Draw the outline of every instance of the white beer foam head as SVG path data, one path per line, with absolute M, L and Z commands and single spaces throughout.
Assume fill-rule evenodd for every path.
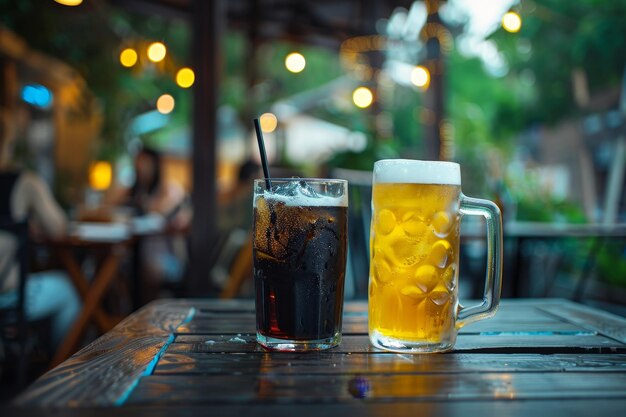
M 401 183 L 424 184 L 461 185 L 461 176 L 459 164 L 453 162 L 441 161 L 429 161 L 398 159 L 378 160 L 374 165 L 373 179 L 377 183 Z

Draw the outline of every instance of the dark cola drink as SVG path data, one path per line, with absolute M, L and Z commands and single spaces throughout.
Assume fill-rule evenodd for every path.
M 341 180 L 283 180 L 272 180 L 274 193 L 263 189 L 264 183 L 257 189 L 255 184 L 254 223 L 254 244 L 253 249 L 257 328 L 257 341 L 267 348 L 281 350 L 318 350 L 336 346 L 340 341 L 347 244 L 347 183 Z

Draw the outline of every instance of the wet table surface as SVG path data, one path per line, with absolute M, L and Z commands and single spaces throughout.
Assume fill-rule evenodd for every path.
M 136 415 L 148 412 L 152 415 L 277 415 L 319 416 L 340 414 L 349 416 L 446 415 L 587 415 L 600 412 L 621 415 L 626 406 L 626 320 L 602 311 L 564 300 L 504 300 L 495 318 L 470 325 L 461 330 L 455 350 L 446 354 L 414 355 L 389 353 L 370 347 L 367 336 L 367 302 L 347 302 L 344 314 L 343 341 L 340 347 L 320 353 L 272 353 L 264 351 L 254 340 L 254 302 L 247 300 L 199 300 L 161 300 L 148 305 L 126 319 L 112 330 L 39 379 L 14 401 L 11 411 L 28 415 L 34 407 L 47 407 L 37 415 Z

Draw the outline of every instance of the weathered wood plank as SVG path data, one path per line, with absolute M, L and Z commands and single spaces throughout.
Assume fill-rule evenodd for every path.
M 256 325 L 253 317 L 225 315 L 214 319 L 196 319 L 178 328 L 176 333 L 183 334 L 226 334 L 251 333 L 256 331 Z
M 571 302 L 543 306 L 539 309 L 549 314 L 552 314 L 586 329 L 597 331 L 597 332 L 626 344 L 626 322 L 623 318 L 609 313 Z
M 98 339 L 40 378 L 15 400 L 16 405 L 59 406 L 90 405 L 113 405 L 133 388 L 142 374 L 150 367 L 156 365 L 156 357 L 174 338 L 173 332 L 182 323 L 189 319 L 192 310 L 186 302 L 170 303 L 153 303 L 121 322 L 111 331 Z
M 223 411 L 240 410 L 242 404 L 264 415 L 268 409 L 278 412 L 272 404 L 295 402 L 306 403 L 307 407 L 281 406 L 291 414 L 312 410 L 316 401 L 331 401 L 328 407 L 317 408 L 318 412 L 326 414 L 333 406 L 349 414 L 368 415 L 375 410 L 385 415 L 402 413 L 396 405 L 405 403 L 414 416 L 416 404 L 445 404 L 448 408 L 441 408 L 442 414 L 460 412 L 452 404 L 496 404 L 505 398 L 507 406 L 492 409 L 514 415 L 520 404 L 569 404 L 577 395 L 585 399 L 585 404 L 594 402 L 593 398 L 604 398 L 601 403 L 625 406 L 626 345 L 622 336 L 626 321 L 573 303 L 557 300 L 505 300 L 495 318 L 462 329 L 454 352 L 441 355 L 399 355 L 370 347 L 366 334 L 367 302 L 347 303 L 345 307 L 344 339 L 340 347 L 325 352 L 305 354 L 267 353 L 254 342 L 254 302 L 250 300 L 164 300 L 151 304 L 128 318 L 107 334 L 40 379 L 15 402 L 20 405 L 81 406 L 122 404 L 126 398 L 153 411 L 166 409 L 178 415 L 198 404 Z M 365 384 L 364 400 L 355 398 L 354 387 Z M 573 416 L 584 407 L 569 409 Z M 220 403 L 233 406 L 220 407 Z
M 204 311 L 213 311 L 254 312 L 255 306 L 253 299 L 225 299 L 197 298 L 195 299 L 175 299 L 161 300 L 157 302 L 175 303 L 179 302 L 190 303 L 194 305 L 200 315 Z M 518 308 L 526 310 L 530 307 L 541 307 L 546 305 L 567 304 L 572 304 L 569 301 L 557 298 L 537 298 L 533 299 L 503 299 L 501 305 L 508 310 L 514 310 Z M 368 308 L 368 300 L 348 300 L 344 305 L 344 312 L 349 312 L 353 313 L 360 312 L 367 312 Z M 478 302 L 477 300 L 464 300 L 462 304 L 471 305 Z M 499 310 L 498 314 L 503 312 Z
M 566 401 L 558 400 L 521 400 L 499 399 L 491 401 L 421 401 L 399 400 L 388 403 L 380 403 L 356 399 L 351 403 L 308 404 L 304 407 L 297 404 L 270 404 L 266 403 L 256 404 L 204 404 L 200 405 L 180 404 L 173 406 L 148 406 L 142 405 L 121 407 L 114 410 L 106 407 L 93 408 L 22 408 L 0 409 L 1 414 L 19 417 L 30 417 L 35 415 L 39 417 L 109 417 L 113 412 L 116 417 L 142 416 L 149 415 L 153 417 L 195 417 L 204 415 L 228 417 L 254 416 L 267 417 L 289 416 L 308 417 L 332 416 L 387 417 L 413 417 L 422 415 L 447 417 L 451 416 L 514 417 L 542 416 L 561 417 L 586 417 L 600 413 L 610 416 L 620 416 L 626 408 L 626 399 L 570 399 Z
M 531 336 L 523 334 L 519 335 L 462 335 L 458 337 L 454 352 L 525 353 L 573 353 L 580 352 L 597 353 L 608 352 L 617 353 L 626 352 L 626 345 L 599 335 L 584 336 L 570 335 L 539 335 Z M 263 348 L 256 344 L 254 334 L 242 334 L 236 335 L 177 335 L 175 343 L 170 346 L 168 351 L 174 353 L 190 352 L 203 353 L 215 353 L 224 352 L 237 353 L 264 352 Z M 344 335 L 340 346 L 329 350 L 330 353 L 380 353 L 384 351 L 371 347 L 368 337 L 364 335 Z
M 564 333 L 562 332 L 573 333 L 581 332 L 589 334 L 593 332 L 585 329 L 580 326 L 554 319 L 546 318 L 546 320 L 533 322 L 522 319 L 508 322 L 487 320 L 470 325 L 461 329 L 459 334 L 473 334 L 501 332 L 516 333 L 546 333 L 551 332 Z M 221 316 L 214 319 L 193 320 L 188 324 L 180 327 L 177 332 L 181 334 L 223 334 L 254 333 L 256 329 L 254 317 L 230 316 Z M 344 320 L 342 326 L 342 334 L 368 334 L 368 325 L 366 319 L 352 317 Z
M 491 318 L 487 322 L 515 323 L 521 320 L 528 323 L 550 323 L 564 321 L 533 306 L 529 307 L 524 307 L 517 305 L 507 306 L 503 309 L 499 310 L 495 317 Z M 239 320 L 250 320 L 254 321 L 254 310 L 239 310 L 232 311 L 226 310 L 222 311 L 209 309 L 197 309 L 197 313 L 195 317 L 195 321 L 225 320 L 227 318 L 233 318 Z M 367 311 L 349 311 L 345 310 L 343 317 L 343 322 L 367 322 Z
M 229 300 L 217 299 L 190 299 L 186 300 L 166 300 L 166 302 L 176 302 L 180 301 L 191 302 L 201 315 L 206 312 L 225 311 L 248 314 L 249 313 L 254 314 L 255 309 L 254 300 L 250 299 L 233 299 Z M 496 316 L 500 315 L 515 314 L 519 311 L 523 311 L 527 313 L 535 307 L 542 307 L 546 305 L 563 305 L 572 303 L 566 300 L 551 298 L 543 298 L 539 299 L 503 299 L 501 305 L 503 308 L 499 310 Z M 348 300 L 344 305 L 344 314 L 367 315 L 368 307 L 368 300 Z M 462 302 L 463 305 L 471 305 L 480 302 L 476 300 L 467 300 Z
M 181 334 L 223 334 L 254 333 L 256 329 L 255 317 L 250 315 L 244 316 L 239 314 L 235 315 L 222 314 L 214 317 L 205 317 L 195 318 L 189 323 L 178 328 L 177 332 Z M 344 333 L 363 334 L 367 334 L 368 329 L 367 324 L 367 318 L 347 317 L 342 323 L 342 329 Z
M 568 332 L 573 333 L 579 330 L 588 332 L 590 331 L 559 317 L 536 308 L 534 304 L 529 305 L 516 303 L 510 304 L 505 302 L 506 308 L 501 309 L 494 318 L 470 325 L 460 330 L 460 334 L 472 334 L 500 332 L 504 331 L 512 333 L 533 332 Z M 249 300 L 247 309 L 244 300 L 227 308 L 215 308 L 207 306 L 199 309 L 193 321 L 179 329 L 179 333 L 190 334 L 224 334 L 253 333 L 255 329 L 254 307 Z M 344 315 L 342 333 L 347 334 L 368 334 L 366 303 L 361 302 L 347 303 Z M 555 307 L 563 304 L 556 303 Z
M 279 402 L 283 404 L 295 403 L 348 402 L 363 398 L 373 402 L 406 399 L 421 401 L 437 400 L 444 401 L 513 399 L 520 400 L 568 400 L 582 397 L 590 399 L 609 398 L 626 399 L 626 373 L 587 372 L 583 374 L 571 373 L 495 373 L 366 375 L 291 375 L 266 373 L 261 368 L 258 375 L 222 375 L 211 377 L 199 375 L 153 375 L 141 379 L 138 386 L 128 400 L 128 404 L 149 404 L 180 405 L 197 404 Z
M 296 353 L 283 353 L 279 355 L 256 353 L 241 355 L 228 355 L 187 352 L 173 353 L 168 350 L 159 361 L 154 374 L 200 374 L 204 375 L 225 374 L 256 374 L 260 372 L 291 374 L 381 374 L 424 373 L 513 372 L 582 372 L 586 371 L 626 372 L 626 354 L 607 355 L 603 354 L 559 354 L 549 355 L 527 354 L 455 354 L 433 355 L 400 355 L 381 353 L 366 354 Z
M 500 335 L 484 335 L 460 334 L 454 348 L 455 352 L 530 353 L 573 353 L 577 352 L 588 353 L 626 353 L 626 345 L 599 335 L 554 335 L 510 334 L 504 333 Z

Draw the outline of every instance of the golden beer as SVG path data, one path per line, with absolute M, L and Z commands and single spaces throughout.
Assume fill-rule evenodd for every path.
M 370 246 L 369 319 L 369 338 L 374 346 L 392 351 L 412 353 L 445 351 L 451 349 L 456 341 L 457 329 L 467 324 L 493 316 L 498 306 L 501 286 L 502 232 L 500 211 L 493 202 L 462 195 L 460 165 L 451 162 L 404 160 L 381 160 L 374 165 Z M 479 215 L 485 217 L 487 229 L 487 270 L 483 303 L 465 308 L 458 305 L 459 232 L 461 215 Z
M 453 345 L 456 337 L 455 321 L 456 317 L 458 272 L 460 179 L 452 181 L 445 176 L 446 184 L 420 182 L 436 182 L 438 177 L 431 174 L 425 176 L 395 175 L 387 176 L 383 174 L 381 179 L 375 176 L 372 199 L 373 208 L 370 241 L 369 330 L 374 345 L 383 344 L 385 348 L 393 348 L 394 344 L 423 346 L 426 351 L 431 347 L 435 350 L 445 350 Z

